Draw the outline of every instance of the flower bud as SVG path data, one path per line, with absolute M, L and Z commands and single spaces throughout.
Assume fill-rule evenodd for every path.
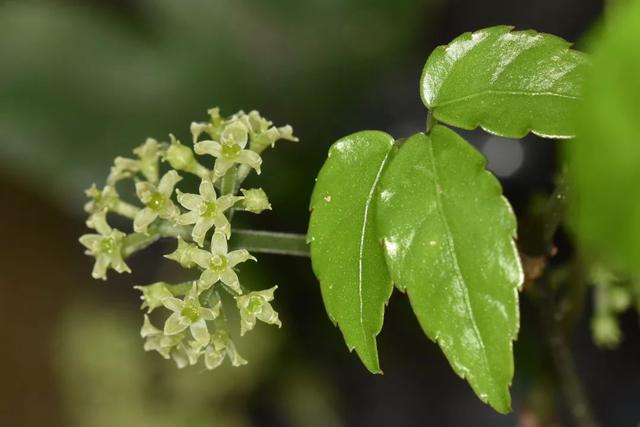
M 273 295 L 278 286 L 275 286 L 269 289 L 250 293 L 236 297 L 236 301 L 241 317 L 241 336 L 253 329 L 257 320 L 270 324 L 281 326 L 278 314 L 272 307 L 270 303 L 274 297 Z
M 134 289 L 137 289 L 142 292 L 141 298 L 143 301 L 141 308 L 143 309 L 147 308 L 147 312 L 151 313 L 154 309 L 163 306 L 162 301 L 166 298 L 173 297 L 173 295 L 165 282 L 159 282 L 145 286 L 134 286 Z
M 268 199 L 266 193 L 260 188 L 255 189 L 240 189 L 244 196 L 243 203 L 244 207 L 247 211 L 258 214 L 265 210 L 271 210 L 271 206 Z
M 165 154 L 165 158 L 174 169 L 186 171 L 190 171 L 193 167 L 195 160 L 196 162 L 193 151 L 189 147 L 182 144 L 176 139 L 174 135 L 170 135 L 171 143 Z
M 197 246 L 186 242 L 180 237 L 177 237 L 178 242 L 178 246 L 176 250 L 169 254 L 165 255 L 165 258 L 173 260 L 179 263 L 183 267 L 188 268 L 193 268 L 196 264 L 193 259 L 194 249 L 197 249 Z

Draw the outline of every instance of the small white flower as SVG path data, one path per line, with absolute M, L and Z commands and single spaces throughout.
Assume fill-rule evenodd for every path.
M 213 235 L 211 242 L 211 252 L 201 249 L 197 249 L 193 251 L 193 260 L 204 270 L 202 273 L 198 282 L 200 289 L 208 289 L 216 283 L 220 281 L 239 294 L 242 293 L 237 275 L 233 269 L 237 264 L 250 260 L 257 260 L 247 250 L 243 249 L 228 252 L 227 240 L 225 236 L 222 232 L 216 231 Z
M 280 327 L 281 323 L 278 316 L 278 313 L 274 310 L 269 302 L 273 300 L 274 291 L 277 289 L 277 285 L 267 290 L 251 292 L 244 295 L 236 296 L 236 301 L 241 317 L 241 336 L 253 329 L 256 323 L 256 319 L 264 322 L 268 324 L 273 324 Z
M 198 154 L 208 154 L 216 157 L 213 174 L 215 180 L 221 178 L 235 164 L 247 164 L 255 170 L 259 175 L 262 160 L 256 152 L 245 149 L 248 142 L 248 130 L 246 125 L 240 120 L 234 120 L 226 124 L 221 133 L 220 142 L 211 140 L 202 141 L 195 144 L 195 152 Z
M 178 202 L 190 211 L 181 215 L 177 220 L 178 224 L 183 225 L 195 224 L 192 231 L 193 240 L 201 246 L 202 246 L 207 233 L 214 225 L 216 230 L 224 233 L 227 239 L 230 237 L 231 230 L 229 222 L 224 214 L 225 211 L 233 206 L 237 201 L 242 200 L 242 197 L 229 195 L 225 195 L 218 198 L 213 185 L 211 181 L 203 179 L 199 187 L 199 194 L 191 194 L 178 192 Z
M 157 282 L 150 285 L 142 286 L 134 286 L 134 289 L 139 290 L 142 294 L 141 298 L 143 302 L 141 309 L 147 308 L 147 312 L 150 313 L 156 308 L 163 306 L 162 301 L 166 298 L 173 297 L 173 295 L 165 282 Z
M 137 213 L 134 219 L 134 231 L 139 232 L 146 233 L 149 225 L 157 218 L 169 219 L 173 220 L 177 218 L 180 212 L 171 199 L 175 185 L 182 179 L 175 170 L 171 170 L 164 175 L 157 186 L 149 182 L 140 182 L 136 184 L 136 192 L 139 198 L 146 206 Z
M 247 364 L 246 360 L 240 356 L 236 349 L 234 344 L 229 335 L 225 330 L 218 330 L 213 335 L 211 339 L 211 344 L 204 349 L 204 359 L 205 365 L 208 370 L 212 370 L 220 366 L 226 355 L 234 367 L 241 366 Z
M 198 290 L 195 281 L 192 287 L 183 300 L 173 297 L 164 298 L 162 302 L 165 307 L 174 312 L 166 321 L 164 327 L 164 335 L 176 335 L 188 328 L 196 342 L 204 346 L 208 343 L 210 337 L 206 322 L 208 320 L 214 320 L 219 314 L 221 302 L 219 302 L 212 308 L 208 308 L 204 307 L 200 304 Z
M 87 254 L 95 257 L 96 260 L 93 268 L 92 275 L 93 278 L 106 280 L 106 271 L 110 266 L 119 273 L 132 272 L 122 258 L 122 248 L 123 240 L 126 235 L 122 232 L 109 226 L 106 220 L 106 209 L 92 215 L 87 222 L 87 226 L 96 230 L 100 234 L 87 234 L 80 237 L 79 242 L 87 248 Z
M 147 315 L 145 315 L 143 325 L 140 332 L 141 336 L 145 339 L 144 348 L 145 351 L 156 351 L 165 359 L 173 359 L 179 369 L 181 369 L 187 366 L 196 364 L 202 352 L 197 346 L 191 345 L 187 346 L 184 342 L 185 334 L 166 335 L 159 329 L 152 325 Z

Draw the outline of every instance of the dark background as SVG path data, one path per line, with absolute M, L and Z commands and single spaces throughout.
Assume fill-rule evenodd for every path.
M 245 220 L 247 225 L 268 230 L 306 232 L 311 186 L 333 140 L 360 129 L 380 129 L 402 138 L 424 128 L 425 110 L 419 99 L 418 77 L 429 52 L 461 33 L 501 23 L 553 33 L 578 43 L 600 19 L 603 3 L 589 0 L 488 1 L 278 0 L 247 1 L 161 0 L 79 1 L 0 1 L 0 286 L 0 379 L 0 426 L 419 426 L 527 426 L 525 418 L 536 398 L 531 392 L 550 375 L 536 317 L 523 297 L 522 330 L 516 345 L 516 375 L 513 388 L 513 413 L 503 417 L 479 401 L 465 382 L 455 376 L 438 348 L 424 337 L 403 294 L 393 294 L 378 345 L 384 376 L 372 376 L 346 348 L 338 331 L 328 321 L 308 259 L 261 255 L 258 265 L 242 270 L 241 278 L 257 290 L 279 284 L 275 305 L 285 326 L 279 330 L 262 326 L 239 342 L 240 351 L 251 363 L 242 369 L 222 368 L 210 374 L 196 368 L 180 371 L 154 354 L 144 354 L 138 332 L 141 321 L 138 293 L 131 287 L 177 274 L 170 262 L 161 261 L 173 244 L 160 244 L 130 260 L 134 275 L 112 275 L 106 284 L 89 279 L 91 263 L 76 240 L 84 231 L 83 190 L 93 182 L 102 185 L 113 156 L 126 155 L 149 135 L 163 140 L 170 131 L 186 141 L 191 120 L 206 120 L 206 108 L 219 105 L 225 114 L 256 108 L 277 124 L 292 124 L 301 143 L 283 143 L 265 154 L 260 184 L 270 196 L 274 211 Z M 592 343 L 586 313 L 572 342 L 580 373 L 602 426 L 637 426 L 640 421 L 640 345 L 635 314 L 623 317 L 624 342 L 617 351 L 600 350 Z M 556 143 L 531 137 L 518 146 L 478 132 L 464 133 L 485 153 L 519 214 L 533 194 L 550 191 L 556 164 Z M 570 425 L 553 383 L 542 399 L 558 404 L 560 425 Z

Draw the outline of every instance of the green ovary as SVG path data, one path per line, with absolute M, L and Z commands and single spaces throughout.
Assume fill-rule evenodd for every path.
M 224 158 L 228 160 L 233 160 L 237 157 L 241 150 L 241 147 L 237 144 L 223 144 L 222 146 L 221 153 Z
M 218 208 L 216 203 L 213 201 L 209 202 L 207 202 L 202 204 L 200 208 L 200 212 L 203 217 L 211 218 L 215 217 L 218 212 Z
M 185 305 L 185 306 L 181 311 L 181 315 L 192 323 L 196 322 L 199 318 L 199 311 L 197 306 L 190 304 L 189 305 Z
M 156 211 L 160 210 L 163 206 L 165 202 L 165 198 L 164 197 L 161 193 L 157 192 L 154 192 L 150 197 L 146 205 L 150 208 Z
M 114 250 L 116 246 L 116 242 L 114 238 L 110 237 L 103 239 L 100 244 L 100 252 L 102 253 L 109 254 L 113 253 Z
M 256 296 L 251 296 L 249 302 L 247 306 L 247 311 L 252 314 L 256 314 L 261 310 L 263 303 L 262 299 L 260 297 Z
M 214 255 L 211 259 L 209 265 L 209 269 L 213 271 L 214 272 L 220 273 L 224 271 L 227 267 L 228 265 L 228 258 L 222 255 Z

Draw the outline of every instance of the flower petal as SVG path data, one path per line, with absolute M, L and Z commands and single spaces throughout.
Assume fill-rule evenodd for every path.
M 199 192 L 202 198 L 207 201 L 216 201 L 216 194 L 215 189 L 211 181 L 207 179 L 203 179 L 200 184 L 199 188 Z
M 202 345 L 206 345 L 209 341 L 210 337 L 205 320 L 202 318 L 195 322 L 190 325 L 190 329 L 191 333 L 196 341 L 197 342 Z
M 189 362 L 189 358 L 185 348 L 182 346 L 171 352 L 171 356 L 179 369 L 183 369 L 184 367 L 188 366 Z
M 199 311 L 200 317 L 201 315 L 203 319 L 208 320 L 214 320 L 218 317 L 220 309 L 220 303 L 219 303 L 213 308 L 209 308 L 201 307 Z
M 215 217 L 214 222 L 216 227 L 215 231 L 224 234 L 225 238 L 229 239 L 231 235 L 231 228 L 230 224 L 228 220 L 224 214 L 220 213 Z
M 220 280 L 220 274 L 209 270 L 205 270 L 201 275 L 199 280 L 198 285 L 201 290 L 205 290 L 208 289 Z
M 93 253 L 98 252 L 99 246 L 103 238 L 103 236 L 96 234 L 85 234 L 79 238 L 79 242 Z
M 229 261 L 229 266 L 234 267 L 238 264 L 250 260 L 257 261 L 257 259 L 250 254 L 246 249 L 239 249 L 241 250 L 236 250 L 228 253 L 227 257 Z
M 236 202 L 241 200 L 244 198 L 240 196 L 224 195 L 217 199 L 216 203 L 218 208 L 221 212 L 226 210 L 233 206 Z
M 174 297 L 168 297 L 163 299 L 162 300 L 162 305 L 168 309 L 174 312 L 179 313 L 184 307 L 184 301 Z
M 166 200 L 165 205 L 159 213 L 159 216 L 164 219 L 174 220 L 178 218 L 180 214 L 180 209 L 170 200 Z
M 199 195 L 188 193 L 177 192 L 177 199 L 180 204 L 187 209 L 191 211 L 197 211 L 203 202 L 203 198 Z
M 158 185 L 158 191 L 166 197 L 169 198 L 172 194 L 175 186 L 182 178 L 175 170 L 171 170 L 164 174 L 160 181 Z
M 164 335 L 174 335 L 179 333 L 185 330 L 189 326 L 189 322 L 182 316 L 178 313 L 173 313 L 166 321 L 164 327 Z
M 214 220 L 210 218 L 199 217 L 196 222 L 193 228 L 192 233 L 193 240 L 200 246 L 202 246 L 207 233 L 214 225 Z
M 215 157 L 219 157 L 221 154 L 221 143 L 214 141 L 207 140 L 196 143 L 194 146 L 194 150 L 198 155 L 208 154 Z
M 144 316 L 144 320 L 143 325 L 140 331 L 140 334 L 142 338 L 146 338 L 151 336 L 155 336 L 163 333 L 162 332 L 162 331 L 151 324 L 149 317 L 145 314 Z
M 156 191 L 156 187 L 152 184 L 148 182 L 138 182 L 135 186 L 136 190 L 136 194 L 140 201 L 145 204 L 148 203 L 151 197 Z
M 119 252 L 111 255 L 111 263 L 112 267 L 116 272 L 121 273 L 128 272 L 126 273 L 131 273 L 131 269 L 129 267 L 125 262 Z
M 272 307 L 269 303 L 265 303 L 262 307 L 262 310 L 257 314 L 257 318 L 263 322 L 269 324 L 273 324 L 281 327 L 281 323 L 279 319 L 278 314 Z
M 220 157 L 216 159 L 213 172 L 216 179 L 220 178 L 225 175 L 228 170 L 234 165 L 234 162 Z
M 92 272 L 92 277 L 95 279 L 100 279 L 105 280 L 107 279 L 106 275 L 106 271 L 110 263 L 110 257 L 105 254 L 97 254 L 95 263 Z
M 233 270 L 229 268 L 224 271 L 220 276 L 220 280 L 226 285 L 230 288 L 237 292 L 238 294 L 242 293 L 239 282 L 237 274 Z
M 202 249 L 196 248 L 194 247 L 191 251 L 191 256 L 192 260 L 202 268 L 207 270 L 211 257 L 211 253 Z
M 216 368 L 221 365 L 223 361 L 225 356 L 225 352 L 221 351 L 216 351 L 210 346 L 206 348 L 204 358 L 205 365 L 208 370 L 212 370 Z
M 194 224 L 198 219 L 200 215 L 197 211 L 190 211 L 188 212 L 183 214 L 178 217 L 177 222 L 180 225 L 187 225 Z
M 246 360 L 240 356 L 235 347 L 235 345 L 230 339 L 226 345 L 227 356 L 228 356 L 231 362 L 234 367 L 242 366 L 247 364 Z
M 249 313 L 245 310 L 240 310 L 241 318 L 241 336 L 243 336 L 254 328 L 256 323 L 256 318 L 254 314 Z
M 250 150 L 242 150 L 238 155 L 235 162 L 246 164 L 255 169 L 256 173 L 259 175 L 261 172 L 260 168 L 262 163 L 261 157 L 256 153 Z
M 133 223 L 134 231 L 140 233 L 147 233 L 147 227 L 158 217 L 158 213 L 151 209 L 147 207 L 140 210 L 136 215 Z
M 246 125 L 239 120 L 236 120 L 226 126 L 221 135 L 221 143 L 237 143 L 242 149 L 246 146 L 248 139 L 248 130 Z
M 214 255 L 226 255 L 228 250 L 227 244 L 227 240 L 223 232 L 216 231 L 212 236 L 211 245 L 211 253 Z
M 111 233 L 112 229 L 108 224 L 106 218 L 107 209 L 105 209 L 101 211 L 90 216 L 86 224 L 91 228 L 95 229 L 101 235 L 106 236 Z

